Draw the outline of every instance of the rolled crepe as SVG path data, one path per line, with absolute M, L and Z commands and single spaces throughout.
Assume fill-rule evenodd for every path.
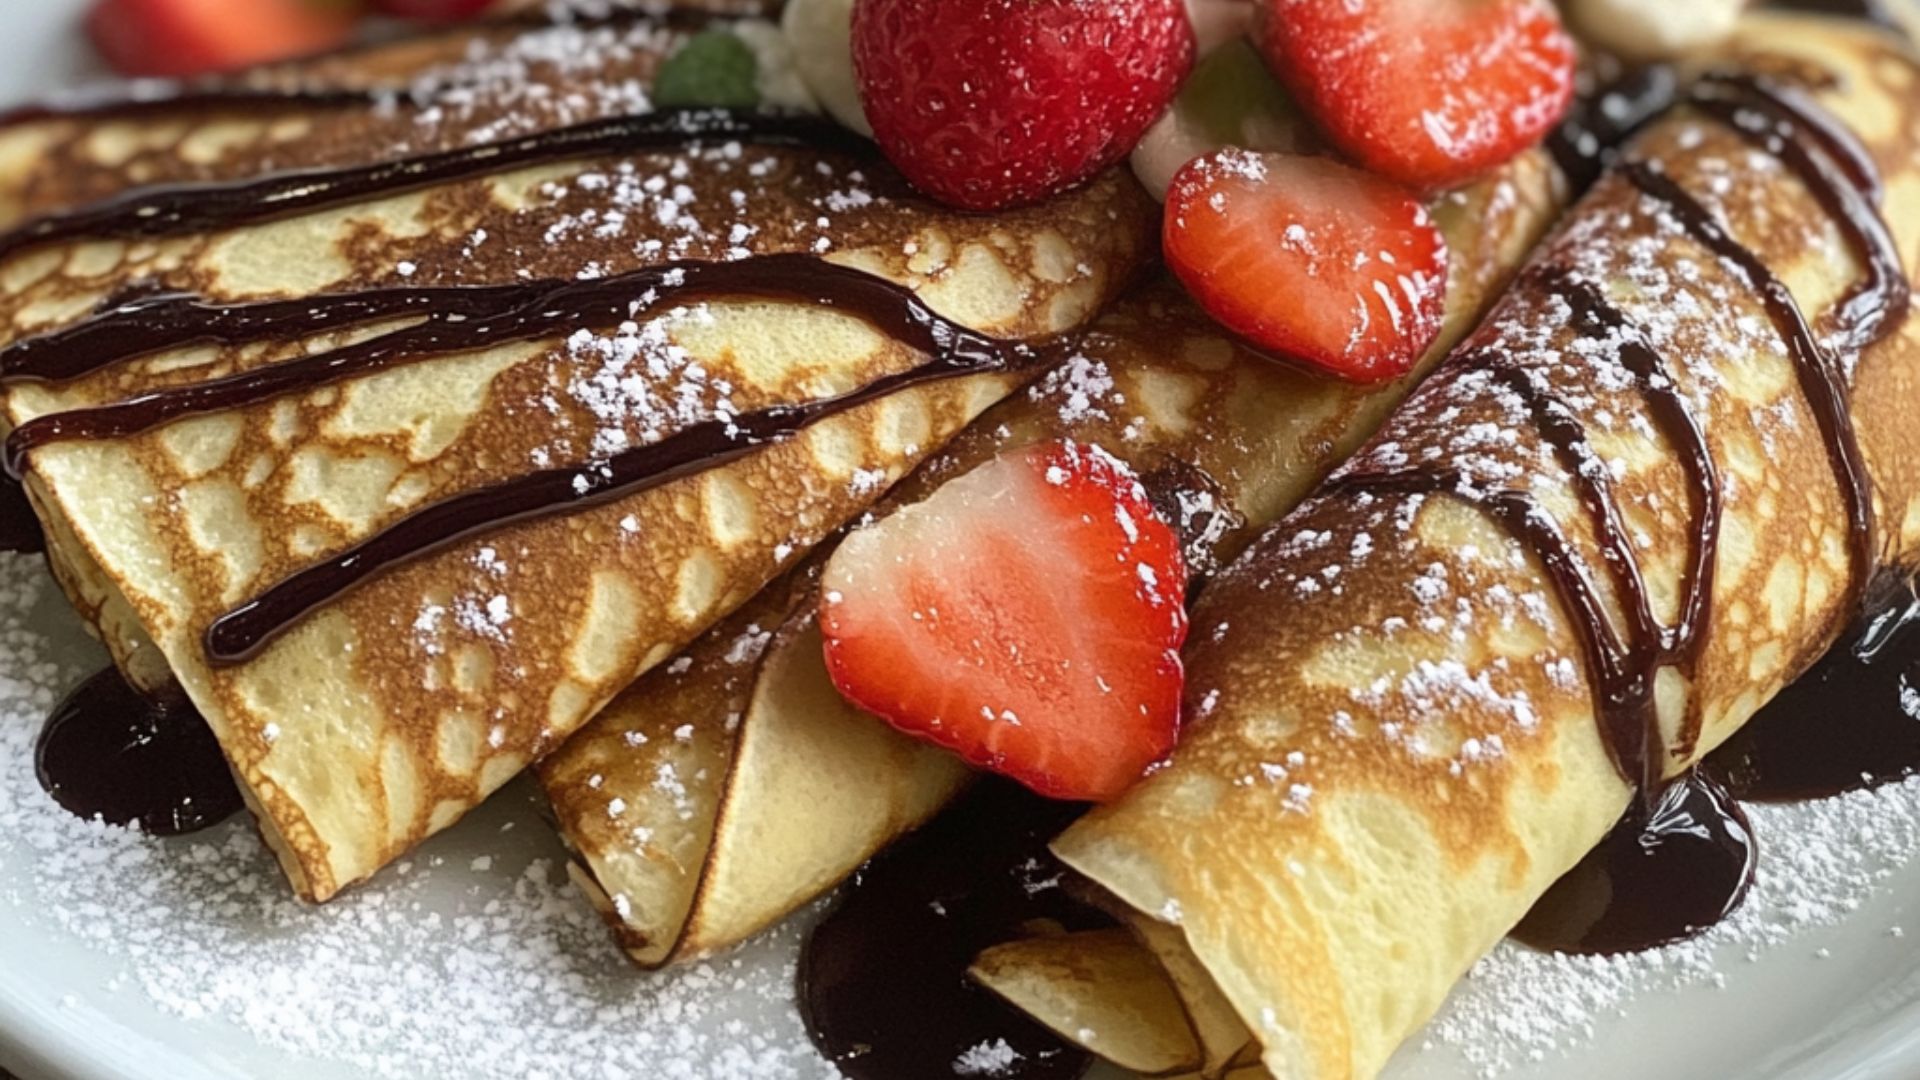
M 645 109 L 656 67 L 710 18 L 691 7 L 645 11 L 612 5 L 600 15 L 479 22 L 254 70 L 211 83 L 107 85 L 0 113 L 0 228 L 11 227 L 30 217 L 98 202 L 142 186 L 231 181 L 293 170 L 368 164 L 551 130 Z M 73 565 L 67 556 L 81 549 L 55 520 L 48 559 L 58 581 L 133 684 L 153 693 L 170 692 L 173 674 L 129 608 L 85 564 Z M 797 102 L 775 71 L 765 81 L 783 105 Z M 713 25 L 739 28 L 747 24 L 714 17 Z
M 829 681 L 812 615 L 811 574 L 829 552 L 823 549 L 792 580 L 718 628 L 695 649 L 638 683 L 539 769 L 559 826 L 575 855 L 573 875 L 634 959 L 647 967 L 704 955 L 742 940 L 832 887 L 892 839 L 928 820 L 970 776 L 953 756 L 901 735 L 846 704 Z M 985 416 L 890 497 L 888 506 L 909 502 L 1006 449 L 1060 436 L 1100 443 L 1135 467 L 1186 532 L 1197 571 L 1236 553 L 1254 527 L 1276 519 L 1372 430 L 1419 376 L 1385 388 L 1357 389 L 1286 369 L 1235 344 L 1168 281 L 1144 286 L 1099 323 L 1077 357 Z M 1429 367 L 1466 331 L 1557 213 L 1558 179 L 1543 155 L 1528 155 L 1474 187 L 1435 200 L 1452 256 L 1446 329 L 1426 361 Z
M 1920 331 L 1909 321 L 1864 350 L 1847 302 L 1868 274 L 1861 245 L 1784 156 L 1822 140 L 1807 124 L 1774 153 L 1698 110 L 1680 109 L 1631 143 L 1626 158 L 1665 166 L 1604 177 L 1458 355 L 1433 376 L 1329 487 L 1263 536 L 1200 597 L 1188 659 L 1189 729 L 1168 767 L 1067 831 L 1053 847 L 1063 860 L 1138 913 L 1176 931 L 1282 1078 L 1370 1078 L 1440 1004 L 1454 983 L 1622 816 L 1645 758 L 1654 779 L 1686 769 L 1821 654 L 1855 615 L 1868 557 L 1911 568 L 1920 552 Z M 1831 71 L 1817 96 L 1860 137 L 1885 181 L 1885 211 L 1904 261 L 1920 246 L 1920 119 L 1913 110 L 1914 60 L 1900 43 L 1861 27 L 1814 18 L 1753 18 L 1733 49 L 1741 67 L 1788 74 Z M 1682 626 L 1699 550 L 1711 572 L 1696 661 L 1674 656 L 1651 682 L 1658 738 L 1640 755 L 1615 706 L 1602 718 L 1595 687 L 1628 696 L 1633 687 L 1602 670 L 1601 629 L 1575 607 L 1565 567 L 1582 570 L 1597 619 L 1634 641 L 1636 594 L 1606 567 L 1590 490 L 1607 486 L 1656 622 Z M 1843 408 L 1823 421 L 1819 380 L 1794 360 L 1797 335 L 1759 293 L 1769 268 L 1838 357 Z M 1855 429 L 1876 523 L 1856 545 L 1847 469 L 1824 429 Z M 1680 400 L 1701 428 L 1720 513 L 1705 513 L 1690 437 L 1660 401 Z M 1745 267 L 1705 221 L 1690 221 L 1680 202 L 1692 201 L 1765 265 Z M 1561 573 L 1544 562 L 1550 531 L 1565 538 Z M 1843 174 L 1857 170 L 1817 145 L 1811 155 Z M 1695 546 L 1717 516 L 1717 546 Z M 1429 480 L 1398 485 L 1381 478 L 1412 473 Z
M 993 373 L 913 385 L 718 466 L 594 507 L 487 529 L 333 597 L 237 667 L 212 665 L 202 639 L 216 618 L 430 505 L 542 469 L 582 467 L 725 416 L 840 395 L 926 361 L 925 354 L 854 315 L 816 304 L 727 298 L 724 292 L 620 325 L 571 325 L 491 348 L 415 359 L 404 347 L 391 368 L 126 435 L 46 443 L 29 456 L 29 490 L 78 593 L 125 612 L 209 722 L 299 895 L 323 901 L 451 822 L 568 736 L 637 675 L 683 648 L 1026 376 Z M 677 259 L 730 263 L 741 255 L 804 252 L 900 283 L 949 320 L 1004 337 L 1044 336 L 1090 318 L 1145 259 L 1158 210 L 1121 171 L 1037 207 L 991 216 L 952 213 L 916 197 L 882 164 L 851 149 L 778 148 L 747 137 L 682 148 L 557 158 L 244 223 L 159 229 L 160 236 L 78 234 L 11 249 L 0 263 L 0 321 L 10 342 L 122 316 L 98 310 L 106 299 L 180 290 L 217 305 L 425 287 L 598 279 Z M 70 379 L 5 386 L 6 426 L 236 371 L 266 371 L 314 351 L 406 333 L 390 315 L 317 335 L 286 327 L 237 344 L 172 347 Z
M 281 170 L 353 164 L 503 139 L 647 109 L 653 71 L 708 18 L 689 7 L 622 10 L 616 3 L 601 14 L 475 22 L 311 58 L 259 68 L 207 83 L 176 84 L 154 81 L 65 92 L 40 103 L 0 112 L 0 227 L 34 214 L 106 198 L 133 186 L 214 180 Z M 764 82 L 785 105 L 797 104 L 774 70 Z

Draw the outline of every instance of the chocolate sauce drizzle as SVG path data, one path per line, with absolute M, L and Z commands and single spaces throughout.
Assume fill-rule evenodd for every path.
M 63 807 L 78 816 L 123 826 L 137 824 L 141 831 L 158 836 L 182 835 L 215 825 L 242 810 L 242 798 L 217 741 L 207 724 L 184 699 L 158 700 L 141 695 L 111 665 L 84 682 L 57 705 L 44 726 L 36 746 L 36 770 L 43 788 Z
M 344 551 L 292 575 L 214 621 L 205 634 L 206 657 L 216 666 L 239 664 L 255 656 L 307 614 L 384 571 L 444 549 L 468 537 L 518 523 L 607 504 L 735 460 L 762 447 L 790 438 L 820 421 L 918 385 L 970 374 L 1039 369 L 1060 356 L 1053 344 L 1030 345 L 993 339 L 941 318 L 905 288 L 860 271 L 825 264 L 809 256 L 791 255 L 677 267 L 688 275 L 686 283 L 661 289 L 660 304 L 693 296 L 746 295 L 816 303 L 847 312 L 929 357 L 925 362 L 834 397 L 718 417 L 686 427 L 665 438 L 585 465 L 538 471 L 429 504 Z M 625 295 L 613 278 L 583 292 L 589 302 L 602 304 Z M 461 328 L 484 325 L 478 321 L 445 329 L 457 339 Z M 461 342 L 442 351 L 472 347 Z M 563 309 L 560 324 L 572 325 Z
M 430 357 L 561 335 L 582 326 L 613 325 L 672 306 L 725 296 L 793 301 L 846 309 L 904 342 L 949 354 L 946 361 L 984 370 L 1001 362 L 998 343 L 937 317 L 909 292 L 863 272 L 828 264 L 809 255 L 779 254 L 732 262 L 675 262 L 601 279 L 415 290 L 389 289 L 256 304 L 209 305 L 193 298 L 167 297 L 123 306 L 60 333 L 22 343 L 23 354 L 0 350 L 0 380 L 67 377 L 192 341 L 245 342 L 282 332 L 296 335 L 419 312 L 421 322 L 355 344 L 222 377 L 150 392 L 106 405 L 51 414 L 19 426 L 6 441 L 4 461 L 8 475 L 19 476 L 31 450 L 57 441 L 126 437 L 195 415 L 235 409 Z
M 262 222 L 533 165 L 685 146 L 689 142 L 735 140 L 769 146 L 791 146 L 868 158 L 875 152 L 872 144 L 850 130 L 815 115 L 756 110 L 684 108 L 605 119 L 496 142 L 362 166 L 299 170 L 237 180 L 167 184 L 138 188 L 97 203 L 42 215 L 0 236 L 0 260 L 43 242 L 106 238 L 126 240 L 176 235 Z
M 1044 800 L 1002 780 L 985 780 L 925 829 L 874 860 L 844 891 L 836 909 L 810 934 L 800 959 L 799 984 L 802 1017 L 817 1047 L 851 1080 L 956 1080 L 967 1075 L 958 1064 L 970 1049 L 1003 1041 L 1016 1055 L 993 1076 L 1009 1080 L 1072 1080 L 1087 1071 L 1092 1059 L 967 978 L 967 970 L 981 950 L 1024 935 L 1106 927 L 1111 920 L 1075 900 L 1059 887 L 1067 872 L 1048 852 L 1045 843 L 1079 813 L 1080 807 Z

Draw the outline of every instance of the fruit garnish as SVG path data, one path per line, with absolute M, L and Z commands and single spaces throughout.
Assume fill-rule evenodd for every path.
M 660 66 L 651 94 L 655 104 L 664 107 L 710 106 L 715 107 L 750 108 L 759 104 L 758 61 L 751 47 L 734 34 L 722 29 L 710 29 L 694 35 Z
M 869 137 L 873 132 L 865 116 L 853 68 L 851 32 L 853 0 L 788 0 L 781 13 L 781 26 L 794 67 L 808 90 L 837 122 Z
M 496 0 L 373 0 L 373 6 L 383 13 L 403 18 L 431 21 L 449 21 L 474 17 L 485 13 L 496 4 Z
M 1540 141 L 1551 131 L 1572 100 L 1576 45 L 1546 0 L 1262 0 L 1256 40 L 1269 63 L 1338 146 L 1366 168 L 1425 190 L 1471 179 Z
M 967 209 L 992 210 L 1036 201 L 1086 179 L 1127 154 L 1172 98 L 1193 60 L 1194 37 L 1182 0 L 1133 0 L 1093 3 L 1082 0 L 857 0 L 852 18 L 855 72 L 868 119 L 884 152 L 917 187 L 944 202 Z
M 1345 380 L 1374 383 L 1406 373 L 1431 344 L 1442 326 L 1448 263 L 1446 244 L 1421 200 L 1398 184 L 1327 159 L 1226 149 L 1193 161 L 1176 176 L 1168 192 L 1163 229 L 1164 259 L 1198 303 L 1227 328 L 1264 348 Z
M 1273 76 L 1250 43 L 1240 39 L 1223 45 L 1197 63 L 1169 109 L 1149 128 L 1130 156 L 1135 174 L 1157 198 L 1163 198 L 1174 175 L 1190 160 L 1229 146 L 1303 154 L 1316 149 L 1318 140 L 1305 116 Z
M 953 750 L 970 762 L 1016 779 L 1042 794 L 1061 799 L 1103 801 L 1118 796 L 1170 750 L 1176 740 L 1183 673 L 1178 651 L 1188 630 L 1183 603 L 1187 575 L 1173 530 L 1157 516 L 1142 486 L 1124 465 L 1093 446 L 1057 441 L 1010 452 L 940 487 L 932 496 L 846 538 L 823 572 L 821 618 L 828 669 L 844 696 L 902 731 Z
M 127 76 L 180 77 L 212 73 L 323 51 L 346 43 L 353 34 L 359 7 L 329 0 L 100 0 L 86 18 L 85 29 L 98 52 L 117 71 Z

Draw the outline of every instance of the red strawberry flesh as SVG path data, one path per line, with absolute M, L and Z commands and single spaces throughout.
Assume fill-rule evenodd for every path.
M 1092 447 L 1056 442 L 1014 451 L 942 486 L 934 495 L 848 537 L 824 571 L 821 616 L 828 667 L 844 696 L 903 731 L 935 743 L 1055 798 L 1098 801 L 1115 798 L 1172 748 L 1177 732 L 1182 673 L 1178 651 L 1186 633 L 1185 574 L 1173 531 L 1155 515 L 1143 489 L 1123 465 Z
M 1169 190 L 1162 237 L 1166 262 L 1196 300 L 1223 325 L 1259 346 L 1323 372 L 1351 381 L 1374 382 L 1406 374 L 1437 337 L 1443 321 L 1448 262 L 1446 245 L 1423 202 L 1398 185 L 1326 159 L 1226 150 L 1195 160 L 1177 174 Z
M 1431 189 L 1467 181 L 1543 140 L 1572 100 L 1576 51 L 1556 12 L 1545 0 L 1260 0 L 1261 20 L 1255 37 L 1269 62 L 1337 145 L 1366 168 L 1418 188 Z

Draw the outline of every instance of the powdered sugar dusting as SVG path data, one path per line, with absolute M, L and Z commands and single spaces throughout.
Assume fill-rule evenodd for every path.
M 1687 987 L 1719 987 L 1741 969 L 1786 951 L 1809 932 L 1852 919 L 1877 887 L 1885 887 L 1920 851 L 1920 779 L 1834 799 L 1799 804 L 1747 806 L 1761 852 L 1755 887 L 1737 913 L 1695 940 L 1644 953 L 1610 957 L 1577 957 L 1544 953 L 1508 941 L 1477 965 L 1424 1038 L 1424 1049 L 1450 1048 L 1464 1058 L 1480 1078 L 1539 1068 L 1551 1076 L 1553 1060 L 1591 1044 L 1598 1026 L 1634 1007 L 1635 1001 L 1653 993 Z M 1903 936 L 1899 927 L 1865 926 L 1858 932 L 1890 940 Z M 1418 1051 L 1407 1054 L 1409 1074 L 1422 1076 Z

